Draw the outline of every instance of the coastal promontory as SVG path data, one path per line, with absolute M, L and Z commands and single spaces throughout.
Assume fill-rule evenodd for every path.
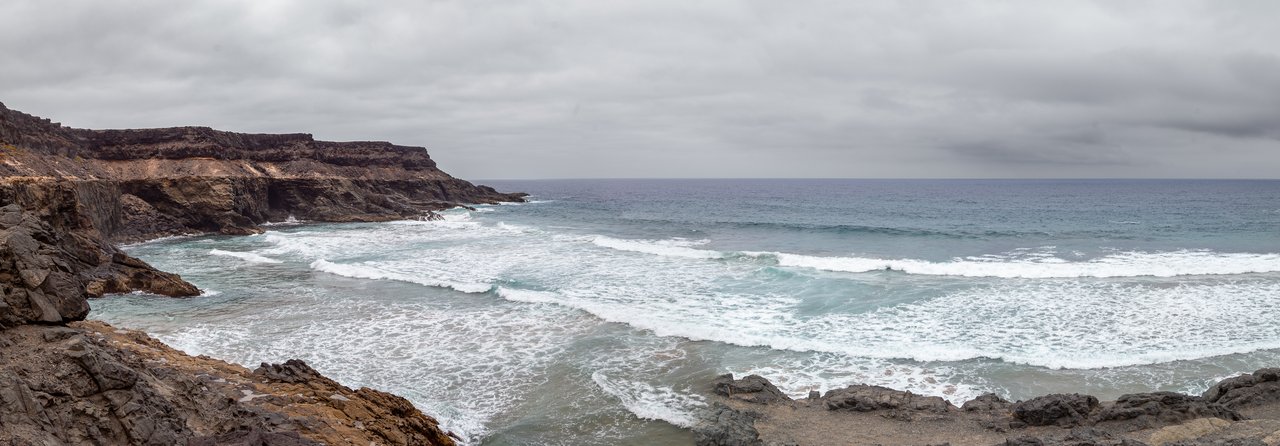
M 88 298 L 135 291 L 167 296 L 197 298 L 202 291 L 176 275 L 160 271 L 120 250 L 117 245 L 168 236 L 208 233 L 249 234 L 261 232 L 264 223 L 288 220 L 343 222 L 436 218 L 436 211 L 464 204 L 522 201 L 522 194 L 505 194 L 452 177 L 439 169 L 424 148 L 399 146 L 383 142 L 324 142 L 305 134 L 243 134 L 196 127 L 131 130 L 78 130 L 0 106 L 0 444 L 288 444 L 453 444 L 450 434 L 403 398 L 368 388 L 350 389 L 321 375 L 302 361 L 284 360 L 252 370 L 206 357 L 190 357 L 141 333 L 88 320 Z

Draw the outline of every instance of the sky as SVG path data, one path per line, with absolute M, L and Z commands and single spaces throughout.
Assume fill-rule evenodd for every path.
M 1280 162 L 1280 1 L 961 1 L 473 0 L 467 1 L 171 0 L 113 1 L 5 0 L 0 6 L 0 103 L 79 128 L 131 128 L 197 125 L 251 133 L 310 133 L 325 140 L 382 140 L 428 148 L 444 171 L 472 179 L 654 177 L 999 178 L 1278 178 Z

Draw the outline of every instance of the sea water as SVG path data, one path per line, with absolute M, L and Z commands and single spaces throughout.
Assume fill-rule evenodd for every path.
M 718 373 L 761 374 L 795 397 L 861 382 L 943 397 L 957 404 L 989 391 L 1014 400 L 1054 392 L 1085 392 L 1107 399 L 1131 392 L 1165 390 L 1199 393 L 1216 380 L 1280 363 L 1280 181 L 1107 181 L 687 180 L 489 181 L 499 189 L 531 193 L 530 203 L 448 210 L 443 221 L 406 221 L 370 224 L 281 224 L 258 236 L 199 236 L 133 245 L 127 251 L 206 289 L 204 297 L 175 299 L 136 294 L 94 300 L 92 317 L 148 332 L 179 349 L 249 365 L 299 358 L 348 386 L 368 386 L 400 394 L 472 444 L 690 444 L 688 428 L 708 405 L 708 384 Z

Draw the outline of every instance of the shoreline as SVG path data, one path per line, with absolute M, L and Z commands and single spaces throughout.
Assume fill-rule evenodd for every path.
M 1199 396 L 1164 392 L 1128 394 L 1109 402 L 1082 394 L 1050 394 L 1012 403 L 990 393 L 956 406 L 939 397 L 930 397 L 876 386 L 856 385 L 819 394 L 815 390 L 805 399 L 792 400 L 764 377 L 753 375 L 738 379 L 725 374 L 712 383 L 712 412 L 694 428 L 698 446 L 725 445 L 932 445 L 973 446 L 1004 445 L 1149 446 L 1280 445 L 1280 369 L 1261 369 L 1250 374 L 1224 379 Z

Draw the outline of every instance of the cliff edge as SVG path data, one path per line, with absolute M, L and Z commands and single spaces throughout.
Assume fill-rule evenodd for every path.
M 78 130 L 0 106 L 0 444 L 231 444 L 276 445 L 347 444 L 452 445 L 452 437 L 403 398 L 370 389 L 352 390 L 324 377 L 298 360 L 251 370 L 203 357 L 191 358 L 142 334 L 84 320 L 89 312 L 88 298 L 134 290 L 176 297 L 200 295 L 196 286 L 124 253 L 114 245 L 165 236 L 199 233 L 248 234 L 261 232 L 263 223 L 289 219 L 340 222 L 439 217 L 433 212 L 464 204 L 522 201 L 523 194 L 505 194 L 452 177 L 438 168 L 425 149 L 380 142 L 324 142 L 305 134 L 245 134 L 195 127 L 131 130 Z

